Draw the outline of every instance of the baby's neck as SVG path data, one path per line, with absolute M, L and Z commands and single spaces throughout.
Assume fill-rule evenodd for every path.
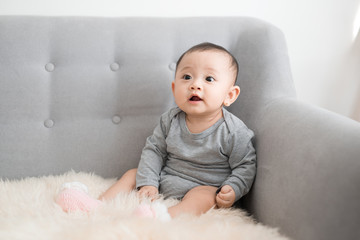
M 186 123 L 187 127 L 191 133 L 200 133 L 211 127 L 213 125 L 220 119 L 223 117 L 223 112 L 221 108 L 216 114 L 203 116 L 195 115 L 190 115 L 186 114 Z

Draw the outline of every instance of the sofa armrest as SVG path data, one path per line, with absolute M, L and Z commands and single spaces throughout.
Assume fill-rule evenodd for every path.
M 258 119 L 256 133 L 256 145 L 258 160 L 257 176 L 252 191 L 244 200 L 245 207 L 261 222 L 274 226 L 279 227 L 282 232 L 295 239 L 317 240 L 324 239 L 360 239 L 360 124 L 356 122 L 328 111 L 305 104 L 292 99 L 279 99 L 272 102 L 266 107 L 262 117 Z

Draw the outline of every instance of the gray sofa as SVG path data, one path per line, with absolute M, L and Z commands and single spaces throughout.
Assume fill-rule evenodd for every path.
M 162 113 L 174 105 L 171 89 L 175 64 L 180 54 L 194 44 L 206 41 L 217 43 L 227 48 L 237 57 L 240 66 L 239 81 L 241 92 L 239 99 L 229 110 L 242 119 L 256 134 L 255 144 L 258 158 L 258 168 L 256 180 L 251 192 L 242 200 L 241 205 L 260 222 L 279 228 L 281 232 L 295 239 L 313 240 L 330 239 L 360 239 L 360 124 L 354 121 L 322 109 L 299 102 L 296 98 L 284 36 L 278 28 L 260 20 L 242 17 L 208 18 L 114 18 L 0 16 L 0 176 L 4 179 L 17 179 L 25 177 L 60 174 L 70 170 L 92 172 L 105 177 L 119 177 L 128 169 L 136 167 L 146 138 L 152 131 Z

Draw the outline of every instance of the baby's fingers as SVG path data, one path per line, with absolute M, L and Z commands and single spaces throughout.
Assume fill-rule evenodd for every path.
M 152 198 L 150 199 L 154 200 L 156 199 L 158 194 L 158 190 L 156 188 L 150 187 L 142 187 L 138 192 L 139 197 L 142 198 Z
M 223 194 L 229 193 L 229 192 L 233 191 L 232 187 L 228 185 L 224 185 L 221 189 L 220 193 L 221 192 Z
M 225 200 L 221 194 L 218 194 L 216 197 L 216 203 L 219 208 L 227 208 L 232 206 L 232 202 L 226 199 Z

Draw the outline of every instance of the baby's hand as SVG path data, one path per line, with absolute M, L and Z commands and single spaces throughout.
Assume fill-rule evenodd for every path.
M 153 186 L 142 186 L 138 192 L 139 196 L 142 197 L 147 197 L 152 199 L 152 200 L 156 199 L 159 192 L 158 193 L 158 188 L 157 188 Z
M 217 206 L 220 208 L 228 208 L 232 206 L 234 204 L 236 196 L 235 197 L 235 192 L 231 186 L 229 185 L 224 185 L 221 189 L 219 193 L 217 194 L 216 199 Z

